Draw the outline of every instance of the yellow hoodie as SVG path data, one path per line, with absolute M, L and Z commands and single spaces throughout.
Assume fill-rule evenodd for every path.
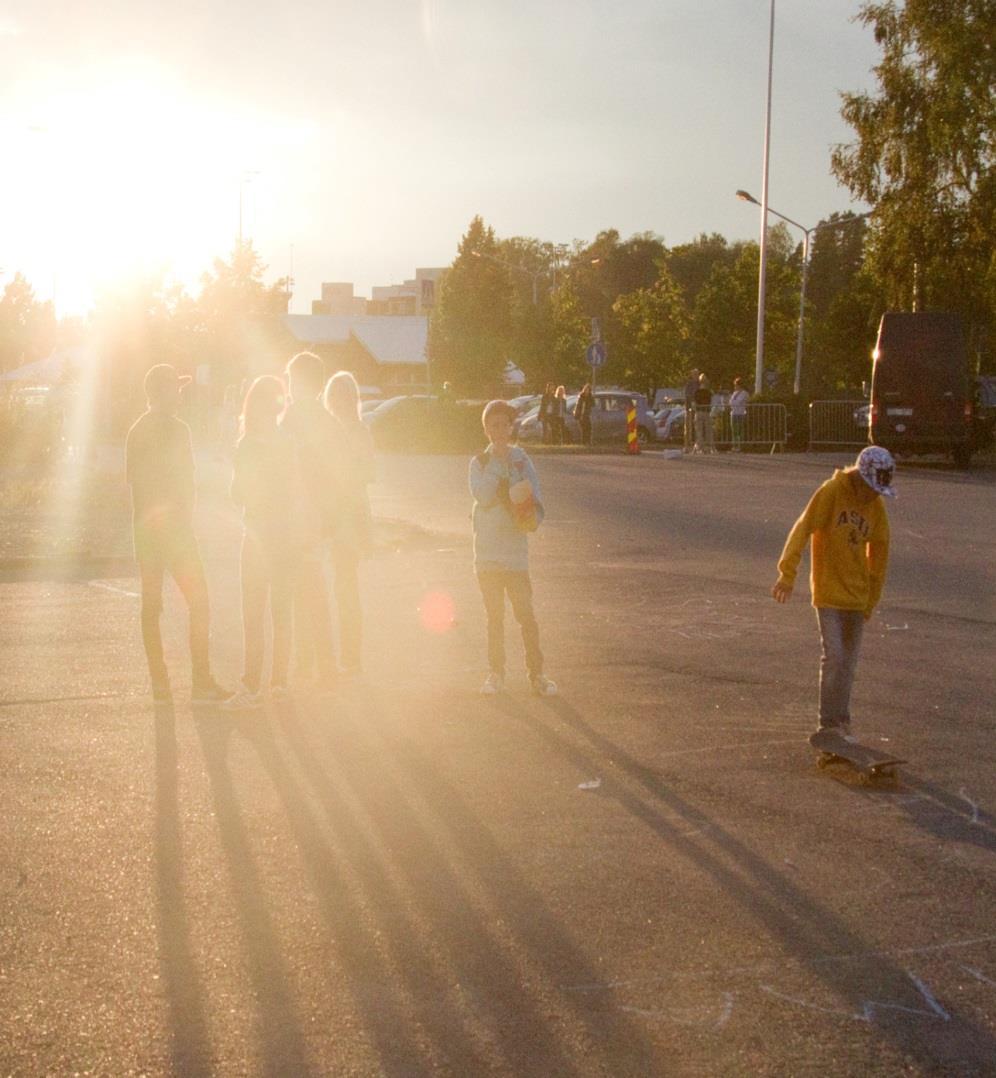
M 870 502 L 861 503 L 852 486 L 853 469 L 835 471 L 835 475 L 820 486 L 790 532 L 778 564 L 779 582 L 790 587 L 794 584 L 800 558 L 811 534 L 812 540 L 810 580 L 813 606 L 862 611 L 868 618 L 879 600 L 885 580 L 889 548 L 889 526 L 886 512 L 879 495 Z

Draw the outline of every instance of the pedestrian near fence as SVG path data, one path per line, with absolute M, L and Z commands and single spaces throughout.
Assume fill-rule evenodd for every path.
M 547 383 L 540 401 L 539 412 L 542 434 L 542 440 L 544 444 L 553 444 L 554 440 L 555 422 L 554 412 L 555 408 L 555 388 L 553 383 Z
M 741 377 L 735 377 L 733 384 L 733 390 L 728 401 L 731 420 L 732 439 L 733 445 L 732 452 L 741 452 L 746 422 L 749 394 L 747 390 L 743 388 Z
M 694 452 L 708 454 L 714 453 L 713 439 L 712 404 L 712 393 L 707 375 L 700 373 L 698 381 L 698 386 L 694 395 L 694 411 L 695 443 Z
M 699 372 L 697 368 L 692 368 L 684 386 L 684 421 L 683 430 L 684 452 L 691 452 L 694 444 L 694 418 L 695 394 L 699 385 Z

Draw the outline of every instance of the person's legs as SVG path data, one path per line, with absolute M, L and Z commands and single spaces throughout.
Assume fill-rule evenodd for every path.
M 189 619 L 189 635 L 193 682 L 195 687 L 211 684 L 212 680 L 209 657 L 209 597 L 205 573 L 196 542 L 191 536 L 171 561 L 169 569 L 188 605 Z
M 733 447 L 735 451 L 740 451 L 742 447 L 742 443 L 745 417 L 741 415 L 733 415 L 731 418 Z
M 686 453 L 692 451 L 694 440 L 693 413 L 691 409 L 686 405 L 684 412 L 683 427 L 683 436 L 684 450 Z
M 539 631 L 533 608 L 531 583 L 527 572 L 509 572 L 503 575 L 514 615 L 520 626 L 525 652 L 527 671 L 531 680 L 543 675 L 543 656 L 540 648 Z
M 339 618 L 340 650 L 341 663 L 346 670 L 357 671 L 361 668 L 361 648 L 362 616 L 358 576 L 359 554 L 354 545 L 343 543 L 334 543 L 332 548 L 335 574 L 334 589 Z
M 266 557 L 257 540 L 246 534 L 243 539 L 240 564 L 243 629 L 243 684 L 250 693 L 256 694 L 260 689 L 264 650 L 264 622 L 268 589 L 269 569 Z
M 700 452 L 704 452 L 706 447 L 705 438 L 706 440 L 705 428 L 706 414 L 701 410 L 697 410 L 694 414 L 695 438 L 695 451 Z
M 164 577 L 164 567 L 161 561 L 152 559 L 139 560 L 139 566 L 141 585 L 141 632 L 153 691 L 168 689 L 168 674 L 164 659 L 160 623 L 163 602 L 162 597 Z
M 478 572 L 478 579 L 487 617 L 487 629 L 489 668 L 493 674 L 503 678 L 505 668 L 504 618 L 505 592 L 504 573 L 493 571 Z
M 849 728 L 850 718 L 849 702 L 857 664 L 863 627 L 863 612 L 828 608 L 816 608 L 821 640 L 821 651 L 819 693 L 819 724 L 821 728 Z
M 335 678 L 335 658 L 332 629 L 326 582 L 319 549 L 306 553 L 299 563 L 295 591 L 295 632 L 301 639 L 305 656 L 312 654 L 319 678 L 326 680 Z
M 270 600 L 272 633 L 271 687 L 283 687 L 287 686 L 292 633 L 294 583 L 297 571 L 296 561 L 289 550 L 271 552 L 270 579 Z

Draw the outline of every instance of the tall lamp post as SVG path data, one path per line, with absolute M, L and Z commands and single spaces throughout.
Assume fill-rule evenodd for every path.
M 843 227 L 867 217 L 868 212 L 840 221 L 824 222 L 808 228 L 768 206 L 766 212 L 774 215 L 784 221 L 800 229 L 804 234 L 799 312 L 796 341 L 795 373 L 793 387 L 794 396 L 801 393 L 801 370 L 803 349 L 805 302 L 810 251 L 810 238 L 813 233 L 826 228 Z M 745 190 L 738 190 L 736 194 L 737 198 L 760 206 L 762 204 Z
M 756 342 L 755 395 L 763 392 L 764 359 L 764 342 L 766 278 L 767 239 L 768 185 L 769 172 L 774 30 L 775 11 L 775 0 L 770 1 L 768 67 L 763 153 L 761 215 L 759 262 L 758 304 Z

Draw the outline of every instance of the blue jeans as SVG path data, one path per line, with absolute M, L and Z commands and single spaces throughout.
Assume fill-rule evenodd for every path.
M 819 728 L 834 728 L 850 724 L 849 702 L 859 655 L 864 619 L 863 611 L 831 608 L 816 608 L 821 640 L 821 652 L 819 690 Z
M 504 677 L 505 667 L 504 615 L 506 592 L 509 598 L 514 615 L 520 626 L 525 652 L 526 666 L 530 678 L 535 678 L 543 674 L 543 656 L 540 648 L 539 631 L 533 608 L 531 583 L 528 572 L 505 570 L 487 570 L 478 572 L 478 579 L 487 615 L 487 629 L 490 671 Z

